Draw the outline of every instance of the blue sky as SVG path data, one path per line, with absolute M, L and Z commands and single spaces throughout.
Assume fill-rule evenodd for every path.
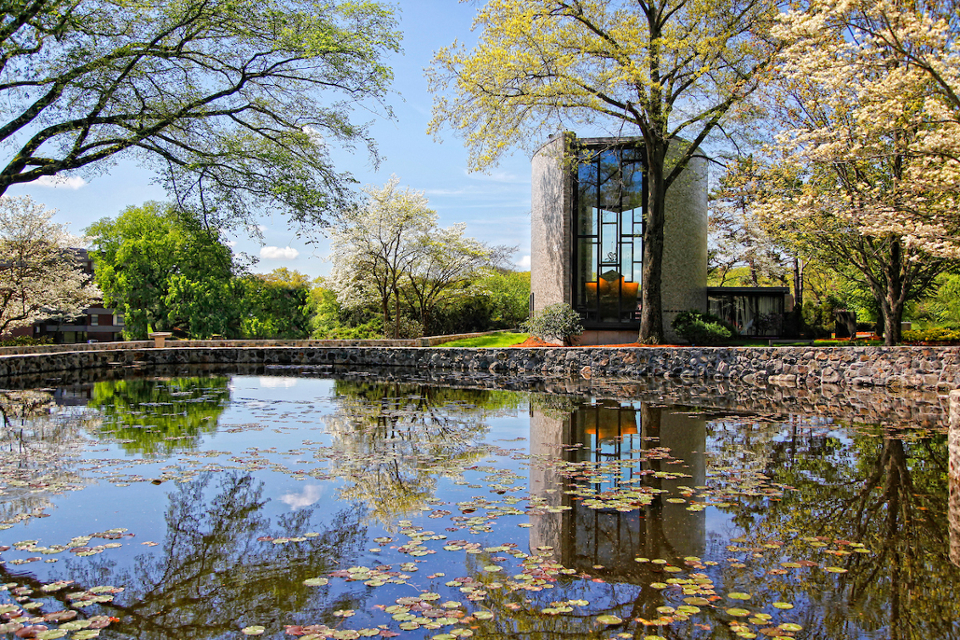
M 403 53 L 388 60 L 395 73 L 393 93 L 388 100 L 395 113 L 395 121 L 375 121 L 372 128 L 384 161 L 375 170 L 363 150 L 351 155 L 337 154 L 339 168 L 350 171 L 361 185 L 382 185 L 395 173 L 403 186 L 424 191 L 444 227 L 464 221 L 468 235 L 493 244 L 518 246 L 514 261 L 520 268 L 529 269 L 530 211 L 530 159 L 522 149 L 485 175 L 467 173 L 467 153 L 460 139 L 445 131 L 442 144 L 426 133 L 432 102 L 423 73 L 434 52 L 456 40 L 470 44 L 476 39 L 469 29 L 479 4 L 452 0 L 400 1 L 399 22 L 404 35 Z M 72 232 L 77 234 L 99 218 L 116 216 L 123 208 L 150 200 L 165 200 L 164 190 L 153 182 L 153 174 L 123 160 L 100 167 L 93 175 L 72 176 L 66 183 L 55 187 L 33 183 L 8 189 L 7 195 L 28 195 L 58 212 L 56 220 L 69 223 Z M 324 260 L 330 250 L 325 239 L 310 245 L 289 228 L 282 217 L 265 215 L 263 219 L 263 245 L 246 237 L 234 237 L 235 249 L 260 258 L 253 271 L 268 272 L 280 266 L 299 270 L 313 277 L 329 273 L 330 263 Z M 363 120 L 363 112 L 356 112 L 357 120 Z

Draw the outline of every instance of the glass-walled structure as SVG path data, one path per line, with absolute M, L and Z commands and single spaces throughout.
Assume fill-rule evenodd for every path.
M 579 138 L 570 132 L 552 136 L 534 155 L 531 161 L 531 275 L 532 311 L 537 314 L 553 304 L 568 304 L 580 313 L 585 330 L 577 339 L 579 344 L 619 344 L 637 341 L 642 293 L 644 237 L 649 195 L 642 137 Z M 670 322 L 681 312 L 692 309 L 706 311 L 707 257 L 707 158 L 699 156 L 692 158 L 671 185 L 664 199 L 664 216 L 661 291 L 662 319 L 667 342 L 677 341 Z M 671 145 L 667 160 L 677 159 L 687 143 L 678 139 Z
M 617 145 L 582 146 L 579 153 L 574 194 L 574 306 L 581 314 L 587 327 L 615 326 L 620 327 L 638 325 L 642 264 L 645 187 L 642 149 L 635 143 Z
M 707 289 L 708 311 L 735 326 L 742 336 L 778 336 L 784 334 L 784 313 L 792 309 L 786 309 L 786 303 L 791 291 L 786 287 L 762 287 L 758 288 L 744 287 L 713 287 Z

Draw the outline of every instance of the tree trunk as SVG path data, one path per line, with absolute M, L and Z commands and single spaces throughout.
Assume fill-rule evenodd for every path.
M 643 344 L 657 344 L 663 342 L 664 336 L 661 281 L 662 277 L 662 261 L 664 241 L 665 203 L 666 184 L 664 178 L 664 162 L 666 151 L 663 143 L 652 143 L 650 139 L 645 141 L 647 164 L 648 198 L 643 240 L 643 267 L 641 293 L 641 322 L 638 341 Z
M 898 240 L 891 243 L 889 256 L 884 269 L 885 291 L 879 292 L 880 308 L 883 324 L 884 345 L 891 346 L 898 344 L 901 340 L 901 323 L 905 304 L 904 283 L 902 267 L 903 255 L 902 246 Z

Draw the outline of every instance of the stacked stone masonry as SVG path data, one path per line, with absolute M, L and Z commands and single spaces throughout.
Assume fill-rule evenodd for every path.
M 750 384 L 807 387 L 825 385 L 933 389 L 960 389 L 960 347 L 772 347 L 768 348 L 696 347 L 656 347 L 513 348 L 491 349 L 362 346 L 178 346 L 163 348 L 113 348 L 109 345 L 86 345 L 84 350 L 24 353 L 0 356 L 0 376 L 32 375 L 80 369 L 97 369 L 137 365 L 240 364 L 299 366 L 360 366 L 532 376 L 627 379 L 664 378 L 737 381 Z

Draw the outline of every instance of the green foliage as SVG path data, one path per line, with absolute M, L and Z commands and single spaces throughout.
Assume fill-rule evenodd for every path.
M 671 325 L 678 335 L 684 340 L 692 344 L 705 345 L 715 345 L 729 340 L 734 336 L 735 332 L 730 326 L 721 319 L 711 314 L 697 311 L 683 311 L 676 316 Z
M 418 338 L 424 336 L 423 327 L 417 320 L 402 315 L 391 318 L 384 326 L 383 337 L 388 338 L 405 339 Z
M 382 338 L 383 334 L 382 317 L 376 308 L 365 306 L 345 307 L 339 303 L 336 292 L 326 287 L 323 279 L 318 279 L 310 293 L 309 307 L 310 317 L 310 336 L 315 339 L 373 339 Z
M 930 296 L 909 306 L 905 315 L 919 328 L 945 327 L 960 328 L 960 274 L 954 273 L 946 273 L 940 275 L 931 289 Z
M 433 318 L 433 335 L 442 335 L 488 331 L 498 329 L 512 329 L 520 326 L 528 317 L 530 286 L 530 272 L 522 272 L 494 269 L 471 283 L 467 288 L 464 296 L 441 309 Z
M 240 297 L 240 328 L 243 338 L 262 338 L 303 339 L 310 335 L 310 289 L 307 277 L 295 271 L 291 272 L 282 268 L 267 275 L 254 274 L 246 275 L 239 279 Z
M 960 344 L 960 329 L 938 328 L 932 328 L 920 330 L 907 330 L 903 332 L 902 338 L 904 342 L 911 343 L 931 343 Z
M 571 338 L 583 332 L 580 315 L 569 305 L 565 303 L 557 303 L 546 307 L 527 322 L 523 323 L 522 328 L 535 336 L 545 340 L 558 340 L 568 345 Z
M 0 84 L 0 124 L 4 131 L 4 158 L 0 163 L 0 195 L 10 186 L 100 163 L 118 153 L 133 152 L 164 174 L 166 185 L 180 204 L 189 202 L 217 224 L 249 222 L 264 209 L 287 211 L 298 223 L 314 224 L 349 200 L 350 176 L 336 171 L 328 149 L 359 143 L 374 147 L 365 127 L 350 122 L 351 108 L 390 113 L 382 102 L 393 74 L 381 59 L 400 49 L 393 9 L 373 1 L 243 0 L 220 1 L 100 0 L 87 2 L 46 0 L 5 4 L 0 65 L 12 80 Z
M 234 336 L 238 333 L 237 305 L 233 282 L 235 267 L 230 248 L 224 244 L 218 231 L 205 226 L 196 216 L 167 204 L 149 202 L 139 207 L 128 207 L 115 219 L 104 218 L 85 230 L 94 245 L 91 254 L 96 264 L 96 280 L 102 291 L 106 303 L 125 314 L 125 339 L 145 339 L 150 326 L 159 331 L 177 330 L 197 338 L 207 338 L 215 334 Z
M 39 338 L 34 338 L 30 336 L 18 336 L 1 340 L 0 341 L 0 347 L 34 346 L 52 344 L 53 340 L 51 336 L 46 336 Z
M 490 320 L 496 327 L 512 328 L 517 327 L 529 317 L 529 299 L 531 288 L 531 273 L 506 270 L 494 270 L 474 283 L 475 290 L 482 292 L 482 296 L 489 306 L 491 311 Z

